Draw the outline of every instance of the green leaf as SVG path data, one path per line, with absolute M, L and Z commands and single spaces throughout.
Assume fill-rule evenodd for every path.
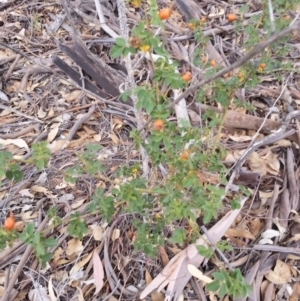
M 221 299 L 222 298 L 228 293 L 228 288 L 225 283 L 221 283 L 221 285 L 218 291 L 218 295 Z
M 87 233 L 87 228 L 84 221 L 80 218 L 80 216 L 78 212 L 71 214 L 71 220 L 67 229 L 70 235 L 79 239 L 82 239 L 85 233 Z
M 41 244 L 41 243 L 37 245 L 35 249 L 38 255 L 42 256 L 46 254 L 46 251 L 44 246 Z
M 172 237 L 168 240 L 172 243 L 174 243 L 183 244 L 185 239 L 186 239 L 186 234 L 184 229 L 175 229 L 175 232 L 174 230 Z
M 13 180 L 14 176 L 13 171 L 9 170 L 8 171 L 7 170 L 5 174 L 8 180 Z
M 119 37 L 115 39 L 115 44 L 118 46 L 125 47 L 126 45 L 126 41 L 122 38 Z
M 150 115 L 154 109 L 156 104 L 155 101 L 152 101 L 150 100 L 144 104 L 144 107 L 148 115 Z
M 166 194 L 166 190 L 164 188 L 156 187 L 154 188 L 153 189 L 153 193 L 156 194 Z
M 30 223 L 26 224 L 26 225 L 24 229 L 24 232 L 30 237 L 32 237 L 34 233 L 35 227 L 33 223 Z
M 23 232 L 19 234 L 19 239 L 24 243 L 28 244 L 30 240 L 30 237 L 24 232 Z
M 220 285 L 220 282 L 216 280 L 206 285 L 206 289 L 209 291 L 215 292 L 219 289 Z
M 204 224 L 208 224 L 211 220 L 213 216 L 212 215 L 211 211 L 209 211 L 205 210 L 205 213 L 203 217 L 203 222 Z
M 224 279 L 223 271 L 222 270 L 219 272 L 215 272 L 212 274 L 214 278 L 215 279 L 219 281 L 223 281 Z
M 41 234 L 38 232 L 37 232 L 33 235 L 32 239 L 32 243 L 35 244 L 40 244 L 41 238 Z
M 47 238 L 49 239 L 44 239 L 43 242 L 44 247 L 47 248 L 51 248 L 56 246 L 57 245 L 57 241 L 53 238 Z
M 123 48 L 117 47 L 119 46 L 114 46 L 112 49 L 111 47 L 110 54 L 112 57 L 113 58 L 117 58 L 121 57 L 123 52 Z
M 199 253 L 201 255 L 207 258 L 209 258 L 213 255 L 214 251 L 215 250 L 211 247 L 204 247 L 206 246 L 198 245 L 200 246 L 196 246 Z
M 52 257 L 52 254 L 51 253 L 47 253 L 43 255 L 38 255 L 39 261 L 39 262 L 44 266 L 45 263 L 50 261 Z
M 15 171 L 14 173 L 14 177 L 15 181 L 21 181 L 23 177 L 23 173 L 20 171 Z

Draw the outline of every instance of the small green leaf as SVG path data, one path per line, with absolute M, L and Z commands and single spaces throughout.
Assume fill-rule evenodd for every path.
M 209 291 L 215 292 L 219 289 L 220 285 L 220 282 L 218 281 L 214 281 L 206 285 L 206 289 Z
M 57 241 L 53 238 L 47 238 L 49 239 L 44 239 L 43 242 L 44 247 L 47 248 L 51 248 L 56 246 L 57 245 Z
M 121 57 L 123 52 L 123 48 L 122 48 L 115 46 L 110 50 L 110 56 L 111 54 L 112 58 L 117 58 Z
M 38 255 L 42 256 L 46 254 L 46 251 L 44 246 L 40 243 L 40 245 L 39 243 L 36 247 L 36 251 Z
M 9 170 L 7 171 L 5 172 L 7 173 L 5 173 L 8 180 L 13 180 L 14 176 L 13 171 Z
M 44 266 L 45 263 L 50 261 L 52 257 L 52 254 L 51 253 L 47 253 L 43 255 L 39 255 L 39 257 L 38 255 L 40 263 Z
M 33 236 L 35 227 L 33 223 L 29 223 L 28 225 L 27 223 L 24 229 L 24 232 L 30 237 L 32 237 Z
M 175 232 L 174 230 L 172 237 L 168 240 L 173 243 L 183 244 L 185 239 L 186 239 L 186 234 L 184 230 L 185 229 L 175 229 Z
M 221 283 L 221 285 L 218 291 L 218 295 L 221 299 L 222 298 L 228 293 L 228 288 L 225 283 Z
M 119 38 L 119 37 L 115 39 L 115 44 L 119 46 L 124 47 L 126 46 L 126 42 L 123 38 Z
M 23 173 L 20 171 L 18 170 L 14 172 L 14 177 L 16 181 L 21 181 L 23 177 Z
M 207 247 L 200 245 L 196 247 L 198 248 L 197 249 L 199 253 L 199 254 L 207 258 L 209 258 L 213 255 L 214 251 L 215 250 L 211 247 Z
M 28 244 L 30 240 L 30 237 L 24 232 L 23 232 L 19 234 L 19 239 L 24 243 Z

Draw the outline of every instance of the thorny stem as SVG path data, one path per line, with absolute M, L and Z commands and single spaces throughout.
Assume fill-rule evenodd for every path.
M 237 62 L 223 69 L 209 77 L 192 86 L 187 89 L 168 106 L 166 107 L 169 109 L 175 106 L 181 100 L 186 97 L 192 92 L 197 89 L 214 80 L 225 75 L 225 74 L 230 72 L 244 64 L 252 58 L 263 51 L 266 47 L 280 39 L 295 30 L 299 30 L 300 22 L 298 22 L 290 26 L 275 34 L 265 41 L 256 45 L 255 47 L 244 56 L 240 58 Z
M 119 16 L 120 29 L 123 37 L 127 42 L 129 36 L 128 32 L 129 32 L 127 23 L 126 10 L 125 5 L 123 0 L 117 0 L 117 4 Z M 137 99 L 136 95 L 132 95 L 132 98 L 134 106 L 134 112 L 137 122 L 138 130 L 144 131 L 144 124 L 142 118 L 142 111 L 137 109 Z M 132 63 L 129 54 L 125 58 L 125 62 L 128 75 L 128 80 L 129 88 L 134 88 L 136 85 L 133 75 Z M 143 173 L 143 177 L 147 179 L 149 175 L 149 158 L 145 149 L 142 145 L 140 148 L 142 159 Z
M 227 67 L 222 69 L 211 76 L 204 79 L 196 84 L 191 86 L 182 93 L 170 104 L 165 109 L 171 109 L 177 104 L 184 98 L 186 97 L 195 90 L 213 81 L 238 68 L 247 62 L 255 56 L 263 51 L 267 47 L 271 44 L 275 42 L 295 30 L 299 30 L 300 26 L 300 22 L 297 22 L 275 34 L 265 41 L 256 45 L 255 47 L 244 56 L 240 58 L 237 62 Z M 151 116 L 141 129 L 138 131 L 141 132 L 152 122 Z

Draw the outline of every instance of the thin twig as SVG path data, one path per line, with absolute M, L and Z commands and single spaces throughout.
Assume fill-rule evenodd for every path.
M 273 34 L 275 31 L 275 26 L 274 15 L 272 3 L 272 0 L 268 0 L 268 5 L 269 15 L 270 21 L 271 33 Z
M 114 38 L 116 38 L 120 36 L 110 28 L 106 23 L 106 21 L 103 12 L 102 7 L 100 1 L 101 0 L 94 0 L 94 1 L 97 11 L 100 23 L 101 29 L 105 31 L 108 35 Z
M 33 120 L 39 123 L 43 123 L 42 124 L 45 122 L 39 120 L 39 119 L 36 118 L 23 113 L 13 108 L 6 106 L 2 104 L 0 104 L 0 108 L 6 110 L 10 111 L 16 114 L 16 115 L 24 117 L 28 119 Z
M 90 108 L 88 112 L 82 116 L 83 117 L 78 120 L 77 120 L 70 131 L 66 140 L 67 141 L 71 141 L 73 137 L 82 124 L 87 121 L 91 117 L 95 110 L 95 104 L 93 104 Z
M 39 129 L 37 125 L 34 125 L 27 127 L 20 131 L 8 134 L 0 134 L 0 138 L 3 139 L 15 139 L 25 135 L 26 134 L 33 131 L 33 130 L 38 131 L 39 131 Z
M 5 75 L 3 79 L 4 82 L 6 82 L 12 73 L 21 57 L 21 56 L 22 55 L 18 54 L 15 59 L 14 61 L 11 65 L 9 69 Z

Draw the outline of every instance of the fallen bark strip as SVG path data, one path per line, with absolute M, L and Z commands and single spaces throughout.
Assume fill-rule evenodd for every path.
M 269 134 L 277 130 L 282 126 L 282 122 L 263 118 L 254 116 L 247 114 L 242 114 L 238 112 L 232 110 L 228 110 L 225 117 L 223 127 L 231 129 L 236 129 L 253 130 L 258 131 L 261 126 L 264 122 L 264 125 L 260 131 L 265 134 Z M 222 110 L 218 108 L 211 106 L 200 104 L 195 104 L 198 109 L 202 112 L 209 110 L 222 114 Z M 298 139 L 297 132 L 286 138 L 292 141 L 298 143 Z
M 61 59 L 55 55 L 53 57 L 53 63 L 62 71 L 74 81 L 78 86 L 82 86 L 82 80 L 80 74 L 71 67 Z M 99 87 L 98 87 L 89 81 L 88 79 L 84 78 L 84 84 L 86 89 L 97 95 L 102 98 L 106 98 L 108 96 L 107 94 L 102 92 Z

